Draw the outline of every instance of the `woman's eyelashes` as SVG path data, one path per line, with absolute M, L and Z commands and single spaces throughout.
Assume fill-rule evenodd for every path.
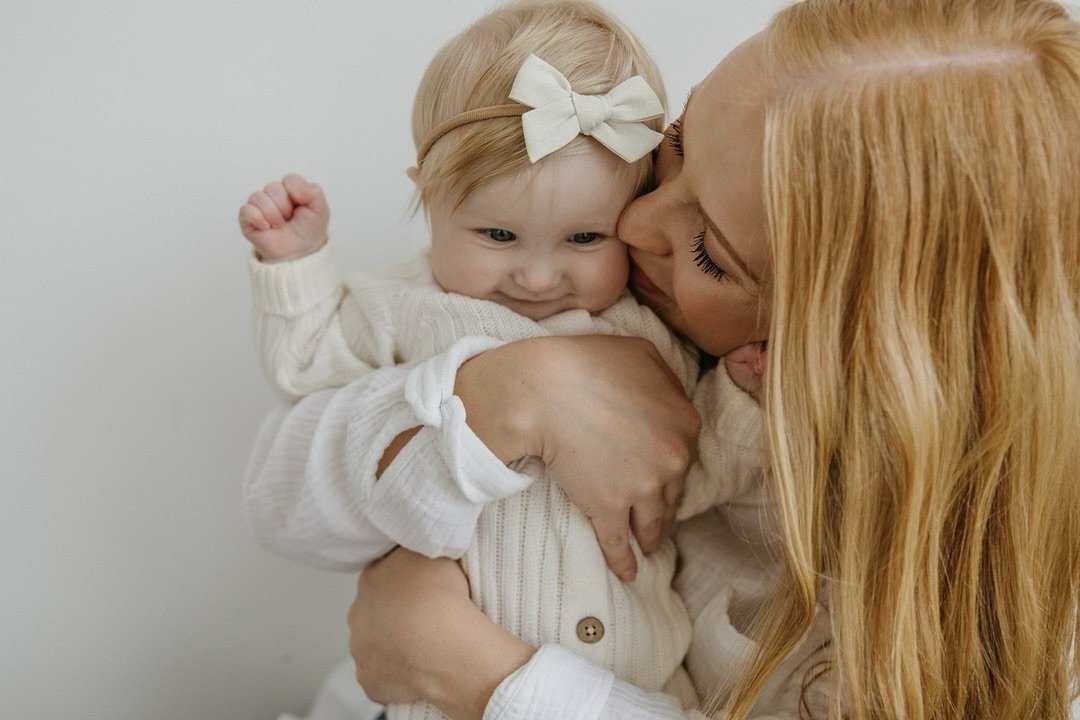
M 691 251 L 695 263 L 702 272 L 718 280 L 722 279 L 726 276 L 726 272 L 714 262 L 707 252 L 704 246 L 705 232 L 703 229 L 698 235 L 694 237 L 691 243 Z
M 669 125 L 664 134 L 671 149 L 678 156 L 683 156 L 683 150 L 681 128 L 681 118 L 675 118 Z

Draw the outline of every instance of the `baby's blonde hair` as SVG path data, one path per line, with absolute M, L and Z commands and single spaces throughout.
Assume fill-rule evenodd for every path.
M 756 656 L 728 703 L 734 718 L 745 718 L 766 678 L 806 629 L 825 589 L 833 633 L 831 671 L 817 677 L 839 691 L 831 716 L 950 720 L 956 718 L 1065 719 L 1080 676 L 1077 628 L 1080 610 L 1080 189 L 1080 28 L 1057 3 L 1037 0 L 805 0 L 780 13 L 765 33 L 765 75 L 773 91 L 766 103 L 765 194 L 775 276 L 766 401 L 776 499 L 784 534 L 784 574 Z
M 509 3 L 481 17 L 440 49 L 427 68 L 418 89 L 413 107 L 412 134 L 417 148 L 437 125 L 468 110 L 505 104 L 517 73 L 528 54 L 535 54 L 565 75 L 574 91 L 585 95 L 605 92 L 634 75 L 641 75 L 666 105 L 663 84 L 656 65 L 636 37 L 605 9 L 587 0 L 525 0 Z M 456 208 L 478 187 L 503 174 L 530 168 L 519 116 L 483 120 L 461 126 L 440 137 L 420 163 L 417 181 L 419 203 L 427 207 L 440 202 Z M 627 166 L 640 190 L 647 183 L 652 165 L 649 156 Z M 581 135 L 566 147 L 572 149 L 594 141 Z M 663 117 L 646 123 L 653 130 L 663 131 Z

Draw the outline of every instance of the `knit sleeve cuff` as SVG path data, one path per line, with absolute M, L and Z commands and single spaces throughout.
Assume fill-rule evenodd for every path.
M 479 439 L 467 424 L 464 406 L 453 392 L 457 371 L 461 364 L 477 354 L 501 345 L 501 341 L 483 337 L 469 337 L 457 342 L 445 352 L 417 366 L 406 379 L 405 396 L 420 422 L 434 430 L 441 455 L 463 495 L 472 502 L 481 504 L 496 501 L 517 493 L 527 487 L 533 479 L 530 475 L 511 470 Z
M 764 483 L 763 411 L 757 402 L 735 385 L 722 363 L 701 381 L 695 392 L 694 403 L 703 420 L 698 446 L 698 458 L 688 474 L 685 491 L 676 516 L 678 520 L 685 520 L 718 505 L 737 501 L 756 503 L 763 501 Z
M 343 278 L 334 260 L 332 245 L 328 242 L 314 253 L 296 259 L 277 262 L 261 262 L 254 252 L 249 256 L 249 269 L 254 303 L 257 308 L 268 313 L 285 317 L 294 317 L 304 313 L 341 288 Z
M 721 362 L 698 387 L 695 396 L 695 405 L 703 417 L 704 424 L 716 437 L 723 437 L 729 445 L 758 450 L 763 449 L 763 413 L 761 405 L 736 385 Z
M 614 682 L 613 673 L 558 645 L 548 644 L 542 646 L 527 663 L 504 679 L 490 698 L 483 716 L 483 720 L 544 720 L 548 718 L 559 718 L 565 720 L 597 720 L 601 717 Z
M 556 644 L 542 645 L 526 664 L 505 678 L 492 695 L 485 709 L 483 720 L 545 720 L 552 718 L 571 720 L 709 720 L 697 710 L 685 710 L 675 696 L 664 692 L 649 692 L 629 683 L 617 680 L 613 673 Z

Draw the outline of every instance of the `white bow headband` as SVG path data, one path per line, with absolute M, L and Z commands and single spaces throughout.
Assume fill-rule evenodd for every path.
M 519 70 L 509 96 L 515 103 L 470 110 L 450 118 L 433 129 L 418 148 L 417 163 L 421 163 L 434 143 L 449 131 L 466 124 L 496 117 L 522 116 L 522 127 L 529 159 L 533 163 L 563 147 L 579 134 L 591 136 L 628 163 L 634 162 L 653 150 L 663 138 L 663 134 L 648 128 L 643 121 L 663 116 L 663 106 L 655 93 L 641 76 L 631 77 L 602 95 L 584 95 L 574 92 L 566 78 L 552 66 L 534 55 L 530 55 Z

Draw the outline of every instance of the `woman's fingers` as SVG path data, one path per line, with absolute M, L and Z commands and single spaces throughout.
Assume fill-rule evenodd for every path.
M 629 511 L 618 513 L 605 513 L 590 517 L 602 553 L 609 568 L 623 581 L 631 581 L 636 577 L 637 565 L 630 542 L 629 519 Z
M 465 405 L 469 426 L 504 463 L 529 455 L 538 455 L 571 502 L 590 517 L 606 561 L 619 576 L 632 575 L 636 565 L 630 545 L 631 530 L 650 549 L 670 526 L 683 482 L 695 455 L 701 420 L 682 387 L 650 341 L 639 338 L 608 336 L 551 337 L 509 343 L 472 358 L 459 369 L 455 391 Z M 521 402 L 506 403 L 506 397 L 517 397 Z
M 643 497 L 629 509 L 624 506 L 588 515 L 591 522 L 606 563 L 621 580 L 630 581 L 636 577 L 637 563 L 630 541 L 631 532 L 643 553 L 648 554 L 656 550 L 662 540 L 670 534 L 674 524 L 676 505 L 666 500 L 663 492 L 658 491 Z
M 359 580 L 356 596 L 349 611 L 350 650 L 356 665 L 357 680 L 371 699 L 383 703 L 402 703 L 423 699 L 434 703 L 449 717 L 481 717 L 491 694 L 501 681 L 530 658 L 535 649 L 486 617 L 470 600 L 468 583 L 458 563 L 447 558 L 429 559 L 400 547 L 366 569 Z
M 666 502 L 662 493 L 658 493 L 642 499 L 630 509 L 630 527 L 642 551 L 646 554 L 653 552 L 671 529 L 675 514 L 676 506 Z
M 419 660 L 434 649 L 431 638 L 440 633 L 439 626 L 452 620 L 458 600 L 468 605 L 468 587 L 463 573 L 454 561 L 446 559 L 429 559 L 400 547 L 368 567 L 360 577 L 357 595 L 349 610 L 350 650 L 356 662 L 358 680 L 372 699 L 381 702 L 409 702 L 423 698 L 430 675 Z

